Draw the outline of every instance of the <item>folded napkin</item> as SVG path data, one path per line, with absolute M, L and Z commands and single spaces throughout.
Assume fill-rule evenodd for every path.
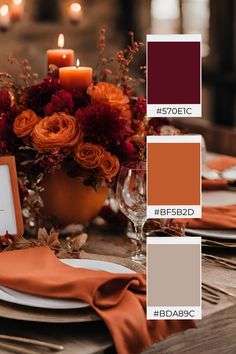
M 222 172 L 226 169 L 236 166 L 236 158 L 234 157 L 224 155 L 214 159 L 207 162 L 207 166 L 212 169 L 214 169 L 220 172 Z M 228 182 L 227 180 L 222 178 L 223 179 L 213 180 L 203 179 L 202 182 L 202 186 L 203 190 L 221 190 L 228 189 Z
M 226 169 L 230 168 L 234 166 L 236 166 L 236 159 L 235 157 L 223 155 L 224 156 L 221 156 L 212 160 L 210 160 L 207 162 L 207 166 L 212 169 L 214 169 L 220 172 L 222 172 Z
M 228 189 L 228 181 L 226 179 L 222 179 L 214 180 L 203 179 L 202 182 L 202 189 L 205 190 L 224 190 Z
M 216 229 L 221 230 L 232 229 L 236 229 L 236 205 L 229 205 L 231 206 L 208 207 L 203 207 L 202 210 L 202 218 L 200 219 L 182 219 L 180 220 L 181 224 L 183 221 L 188 224 L 187 228 L 200 229 Z
M 236 205 L 232 205 L 228 206 L 208 207 L 202 207 L 202 219 L 179 219 L 177 223 L 187 223 L 188 228 L 199 229 L 236 229 Z M 221 156 L 206 163 L 209 168 L 215 169 L 221 172 L 228 168 L 236 166 L 236 158 L 228 156 Z M 226 179 L 212 180 L 202 179 L 202 190 L 217 190 L 228 189 L 228 182 Z
M 133 354 L 142 352 L 147 347 L 151 346 L 154 342 L 162 339 L 168 335 L 191 327 L 196 327 L 194 321 L 182 320 L 157 320 L 147 321 L 145 312 L 146 302 L 146 278 L 144 274 L 114 274 L 102 271 L 97 271 L 75 268 L 69 266 L 60 262 L 51 250 L 47 247 L 39 247 L 23 250 L 11 251 L 0 253 L 0 284 L 7 287 L 20 291 L 42 296 L 58 298 L 77 298 L 91 305 L 93 309 L 97 312 L 107 325 L 119 354 Z

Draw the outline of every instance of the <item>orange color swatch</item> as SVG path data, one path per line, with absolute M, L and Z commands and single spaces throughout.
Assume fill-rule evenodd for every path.
M 201 137 L 196 135 L 192 136 L 187 135 L 185 136 L 158 136 L 148 137 L 147 149 L 148 165 L 147 202 L 148 206 L 200 206 L 201 202 Z M 166 215 L 170 216 L 174 215 Z

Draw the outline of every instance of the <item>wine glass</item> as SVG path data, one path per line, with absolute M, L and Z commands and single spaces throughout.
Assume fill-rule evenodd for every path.
M 136 253 L 131 257 L 132 260 L 137 262 L 144 263 L 145 261 L 145 255 L 142 254 L 141 250 L 143 231 L 143 227 L 145 223 L 146 219 L 146 163 L 138 161 L 136 162 L 130 162 L 122 166 L 119 175 L 117 183 L 116 196 L 121 211 L 133 222 L 135 231 L 135 239 L 137 243 Z

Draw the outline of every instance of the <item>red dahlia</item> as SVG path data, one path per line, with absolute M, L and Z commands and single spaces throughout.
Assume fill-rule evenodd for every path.
M 51 98 L 54 93 L 60 90 L 60 86 L 58 80 L 50 77 L 51 78 L 47 77 L 41 82 L 40 83 L 26 88 L 23 94 L 22 101 L 24 102 L 22 102 L 27 108 L 31 109 L 37 114 L 41 116 L 44 116 L 44 109 L 45 105 L 51 101 Z
M 90 105 L 90 96 L 85 92 L 79 91 L 81 90 L 74 89 L 69 92 L 71 93 L 73 98 L 75 111 L 80 108 L 83 108 L 88 106 L 89 103 Z
M 4 89 L 0 91 L 0 110 L 1 114 L 2 112 L 6 112 L 11 110 L 11 98 L 8 90 Z
M 78 120 L 80 126 L 84 134 L 85 141 L 103 146 L 105 149 L 115 153 L 117 149 L 122 143 L 132 132 L 126 120 L 120 117 L 119 110 L 115 109 L 110 106 L 106 104 L 93 104 L 83 109 L 78 109 L 75 114 Z
M 46 105 L 44 109 L 45 114 L 47 115 L 51 115 L 56 112 L 65 112 L 69 114 L 73 114 L 74 106 L 73 98 L 70 92 L 63 90 L 61 90 L 52 95 L 51 102 Z

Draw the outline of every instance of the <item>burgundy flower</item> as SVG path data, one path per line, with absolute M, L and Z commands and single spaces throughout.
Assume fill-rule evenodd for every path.
M 44 109 L 45 114 L 47 115 L 51 115 L 56 112 L 64 112 L 69 114 L 73 114 L 74 106 L 73 98 L 70 92 L 63 90 L 61 90 L 52 95 L 51 102 L 46 105 Z
M 160 128 L 164 125 L 170 125 L 170 122 L 168 118 L 151 118 L 148 123 L 149 128 L 150 132 L 148 133 L 153 134 L 160 134 Z
M 48 154 L 45 154 L 41 160 L 40 159 L 39 165 L 45 173 L 55 173 L 56 171 L 61 169 L 65 158 L 64 154 L 60 153 L 59 151 L 55 150 Z
M 25 106 L 29 109 L 32 109 L 37 115 L 44 116 L 44 109 L 45 105 L 49 103 L 53 94 L 60 90 L 60 86 L 58 80 L 50 77 L 51 78 L 47 77 L 41 82 L 40 83 L 26 88 L 21 99 L 24 106 Z
M 12 122 L 11 113 L 9 112 L 2 112 L 4 113 L 0 113 L 0 153 L 5 153 L 7 152 L 9 147 L 13 148 L 14 138 L 14 134 L 12 130 Z
M 131 109 L 133 114 L 134 119 L 143 119 L 146 114 L 146 98 L 142 96 L 140 96 L 136 99 L 138 100 L 133 100 L 131 105 Z
M 122 160 L 133 160 L 137 159 L 137 151 L 132 142 L 128 139 L 126 139 L 120 146 L 117 150 L 117 156 Z
M 4 139 L 4 137 L 5 139 L 8 131 L 8 124 L 7 120 L 8 118 L 8 114 L 7 116 L 3 113 L 1 114 L 0 115 L 0 138 Z
M 1 137 L 0 140 L 0 152 L 1 154 L 5 154 L 8 150 L 7 142 L 5 140 L 1 140 Z
M 121 118 L 119 114 L 119 110 L 113 108 L 109 105 L 105 104 L 92 104 L 86 108 L 77 110 L 75 115 L 76 115 L 79 124 L 84 134 L 85 141 L 100 145 L 106 149 L 116 154 L 118 148 L 122 143 L 132 132 L 132 131 L 128 124 L 126 119 Z
M 8 90 L 4 89 L 2 90 L 0 90 L 0 112 L 6 112 L 11 110 L 11 106 L 12 104 L 10 95 Z
M 90 102 L 90 96 L 85 92 L 83 92 L 79 90 L 74 89 L 69 92 L 72 94 L 74 102 L 74 107 L 75 111 L 80 108 L 83 108 L 87 106 Z

